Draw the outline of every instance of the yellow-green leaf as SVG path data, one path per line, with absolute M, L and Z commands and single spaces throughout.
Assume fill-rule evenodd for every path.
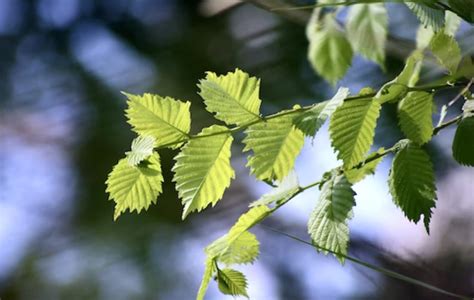
M 156 139 L 155 146 L 164 146 L 173 143 L 170 147 L 175 148 L 179 146 L 179 142 L 187 137 L 190 129 L 190 102 L 182 102 L 169 97 L 164 98 L 158 95 L 146 94 L 141 96 L 124 93 L 128 98 L 128 107 L 126 110 L 126 115 L 129 123 L 134 131 L 143 136 L 152 136 Z
M 246 144 L 244 151 L 252 150 L 253 154 L 249 159 L 247 166 L 251 167 L 251 171 L 260 180 L 272 179 L 281 180 L 287 176 L 291 169 L 293 169 L 294 163 L 304 144 L 304 134 L 293 126 L 293 118 L 290 114 L 255 124 L 251 126 L 245 131 L 246 136 L 243 142 Z
M 246 73 L 236 68 L 236 70 L 225 75 L 218 76 L 214 73 L 208 72 L 205 79 L 201 80 L 199 84 L 200 94 L 204 100 L 207 110 L 214 113 L 216 118 L 223 121 L 229 125 L 234 124 L 238 125 L 260 119 L 260 113 L 259 113 L 261 101 L 259 97 L 259 90 L 260 80 L 254 77 L 251 77 Z
M 117 219 L 122 213 L 128 209 L 132 212 L 136 210 L 138 214 L 143 209 L 147 210 L 151 203 L 155 203 L 157 197 L 162 191 L 162 186 L 163 176 L 162 176 L 160 160 L 158 153 L 155 153 L 147 159 L 143 161 L 137 166 L 133 166 L 129 164 L 126 158 L 120 160 L 109 175 L 106 182 L 110 200 L 112 200 L 116 203 L 115 208 L 114 219 Z
M 247 281 L 243 273 L 232 269 L 217 269 L 217 277 L 219 290 L 224 294 L 227 295 L 240 296 L 244 296 L 248 298 L 247 289 Z
M 344 168 L 348 169 L 354 166 L 362 160 L 372 145 L 375 131 L 376 123 L 379 116 L 381 107 L 380 103 L 372 99 L 367 100 L 362 99 L 360 100 L 346 101 L 343 105 L 338 108 L 332 116 L 329 129 L 333 147 L 338 151 L 338 158 L 343 160 L 344 164 Z
M 226 188 L 230 186 L 230 181 L 234 178 L 235 174 L 230 164 L 232 137 L 230 133 L 216 135 L 215 133 L 228 130 L 223 126 L 214 125 L 203 130 L 197 137 L 192 139 L 183 147 L 181 152 L 175 157 L 176 163 L 173 168 L 175 174 L 173 179 L 176 183 L 176 188 L 184 206 L 182 218 L 184 219 L 191 211 L 200 211 L 210 204 L 214 205 L 221 199 Z

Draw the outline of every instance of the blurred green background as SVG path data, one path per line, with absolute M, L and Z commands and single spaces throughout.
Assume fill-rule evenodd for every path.
M 225 232 L 249 204 L 269 188 L 248 175 L 241 146 L 235 142 L 233 162 L 238 177 L 216 207 L 181 220 L 181 205 L 171 181 L 174 150 L 161 151 L 165 179 L 163 196 L 146 213 L 123 215 L 113 223 L 113 203 L 107 200 L 104 182 L 113 165 L 127 152 L 134 136 L 123 114 L 126 99 L 119 91 L 134 93 L 152 92 L 192 102 L 192 132 L 215 122 L 197 94 L 197 82 L 208 71 L 225 73 L 237 67 L 261 79 L 262 110 L 265 115 L 298 104 L 309 104 L 329 98 L 335 90 L 316 75 L 306 60 L 307 43 L 302 24 L 309 11 L 271 13 L 252 4 L 228 0 L 0 0 L 0 214 L 0 299 L 194 299 L 204 267 L 204 246 Z M 387 191 L 386 181 L 390 160 L 386 159 L 378 169 L 380 173 L 356 187 L 358 204 L 351 224 L 352 234 L 351 254 L 455 292 L 474 295 L 474 170 L 457 166 L 451 157 L 450 146 L 454 130 L 446 130 L 428 146 L 436 164 L 439 198 L 433 219 L 431 236 L 426 235 L 422 226 L 409 223 L 392 203 Z M 262 244 L 260 261 L 243 269 L 250 279 L 250 299 L 448 299 L 443 295 L 387 278 L 350 264 L 341 267 L 334 258 L 317 254 L 313 249 L 259 227 L 255 230 Z M 389 4 L 391 37 L 385 73 L 359 56 L 339 86 L 348 86 L 354 94 L 364 86 L 378 87 L 401 70 L 405 56 L 410 52 L 418 22 L 401 4 Z M 296 165 L 302 183 L 313 181 L 337 162 L 328 140 L 327 131 L 323 130 L 312 144 L 309 139 Z M 305 224 L 319 191 L 310 191 L 264 223 L 306 238 Z M 377 145 L 389 146 L 400 137 L 393 106 L 385 109 L 376 137 Z M 474 30 L 464 23 L 458 36 L 464 53 L 474 54 Z M 443 72 L 428 62 L 422 77 L 425 82 L 441 76 Z M 444 91 L 437 98 L 440 107 L 455 95 Z M 208 299 L 224 299 L 212 283 L 208 295 Z M 276 0 L 276 4 L 302 4 L 306 2 Z M 250 2 L 273 4 L 271 0 Z

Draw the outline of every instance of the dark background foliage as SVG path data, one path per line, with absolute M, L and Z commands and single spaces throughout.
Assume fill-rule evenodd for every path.
M 234 164 L 238 178 L 218 205 L 181 222 L 181 207 L 170 178 L 174 151 L 163 151 L 164 193 L 148 211 L 141 214 L 125 214 L 113 223 L 113 203 L 107 200 L 104 181 L 111 168 L 128 148 L 133 136 L 123 114 L 125 100 L 120 91 L 135 93 L 151 92 L 192 101 L 193 133 L 214 121 L 206 111 L 197 93 L 196 83 L 208 70 L 224 73 L 238 67 L 262 79 L 261 91 L 264 114 L 299 104 L 308 104 L 328 98 L 335 91 L 313 72 L 306 59 L 307 43 L 301 23 L 306 13 L 278 16 L 248 3 L 226 5 L 234 1 L 132 0 L 0 0 L 0 183 L 0 298 L 5 299 L 192 299 L 196 293 L 204 263 L 203 247 L 226 230 L 251 201 L 266 189 L 248 176 L 240 146 L 235 146 Z M 438 170 L 439 208 L 435 212 L 433 234 L 428 238 L 420 227 L 408 223 L 390 202 L 385 189 L 375 189 L 358 220 L 377 214 L 386 221 L 384 231 L 375 229 L 377 222 L 358 222 L 352 236 L 351 252 L 357 256 L 455 292 L 474 295 L 474 200 L 474 172 L 457 166 L 449 155 L 453 131 L 442 134 L 430 147 Z M 258 264 L 248 267 L 252 299 L 446 299 L 427 290 L 386 278 L 352 265 L 339 266 L 335 260 L 318 254 L 312 249 L 258 227 L 256 231 L 262 242 L 262 255 Z M 388 49 L 387 73 L 359 57 L 341 84 L 355 92 L 363 86 L 379 86 L 399 72 L 412 44 L 417 22 L 401 5 L 392 4 L 390 8 L 391 43 Z M 301 199 L 308 203 L 277 215 L 265 224 L 305 237 L 305 219 L 316 196 Z M 380 145 L 389 145 L 401 137 L 395 121 L 395 106 L 385 111 L 376 139 Z M 319 150 L 317 139 L 312 150 L 306 150 L 298 164 L 301 168 L 310 161 L 334 160 L 331 152 Z M 472 28 L 464 25 L 459 36 L 464 52 L 473 53 L 474 37 Z M 440 69 L 428 67 L 422 76 L 426 81 L 441 75 Z M 317 163 L 318 169 L 306 169 L 302 175 L 311 177 L 324 171 Z M 447 102 L 453 95 L 446 92 L 439 96 L 438 103 Z M 385 208 L 370 209 L 374 201 L 386 201 Z M 222 299 L 213 286 L 209 292 L 209 299 Z M 376 183 L 385 185 L 383 175 Z

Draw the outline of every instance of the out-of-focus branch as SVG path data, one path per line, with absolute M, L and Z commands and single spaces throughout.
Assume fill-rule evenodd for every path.
M 252 4 L 263 9 L 276 14 L 298 24 L 305 26 L 309 20 L 312 11 L 309 9 L 299 10 L 301 9 L 294 10 L 290 9 L 280 10 L 282 9 L 274 10 L 276 8 L 286 7 L 287 8 L 296 7 L 294 4 L 284 0 L 242 0 Z M 389 34 L 387 40 L 386 49 L 389 54 L 393 56 L 403 60 L 410 55 L 411 52 L 416 48 L 414 42 L 412 41 L 395 37 Z
M 299 24 L 304 26 L 308 21 L 311 15 L 311 10 L 279 10 L 275 11 L 272 9 L 279 7 L 289 7 L 294 6 L 287 1 L 283 0 L 242 0 L 245 2 L 251 3 L 258 7 L 271 12 L 279 15 L 291 21 Z

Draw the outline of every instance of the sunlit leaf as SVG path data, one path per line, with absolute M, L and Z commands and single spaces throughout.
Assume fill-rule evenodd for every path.
M 268 120 L 251 126 L 245 131 L 246 136 L 243 141 L 246 145 L 244 151 L 252 150 L 253 154 L 249 158 L 247 166 L 251 167 L 251 172 L 260 180 L 272 179 L 281 180 L 293 169 L 295 160 L 302 148 L 304 143 L 304 136 L 302 132 L 293 126 L 293 116 L 288 115 Z
M 126 114 L 129 123 L 134 131 L 143 136 L 152 136 L 156 139 L 155 146 L 164 146 L 173 143 L 170 147 L 175 148 L 180 145 L 179 141 L 185 139 L 189 133 L 191 121 L 190 114 L 190 102 L 182 102 L 169 97 L 162 97 L 158 95 L 146 94 L 141 96 L 124 93 L 128 98 L 128 107 L 126 110 Z
M 257 120 L 261 117 L 259 113 L 261 101 L 259 98 L 259 88 L 260 82 L 256 77 L 251 77 L 246 73 L 238 69 L 233 72 L 230 72 L 225 75 L 218 76 L 214 73 L 208 72 L 205 79 L 201 80 L 199 84 L 200 94 L 204 100 L 207 110 L 214 113 L 216 118 L 225 122 L 229 125 L 234 124 L 238 125 Z
M 109 175 L 106 182 L 109 195 L 109 199 L 113 200 L 116 203 L 115 208 L 114 219 L 117 219 L 122 213 L 128 209 L 132 212 L 136 210 L 138 214 L 143 209 L 147 210 L 151 203 L 156 203 L 156 198 L 162 191 L 162 183 L 163 179 L 159 155 L 155 153 L 147 159 L 143 161 L 137 166 L 133 166 L 129 164 L 126 158 L 120 160 Z
M 184 146 L 179 154 L 175 158 L 176 162 L 173 168 L 175 174 L 173 179 L 176 183 L 176 188 L 184 206 L 182 218 L 184 219 L 191 211 L 200 211 L 210 204 L 214 205 L 221 199 L 226 188 L 230 186 L 230 181 L 234 178 L 235 174 L 230 164 L 231 146 L 233 139 L 230 133 L 220 134 L 216 133 L 228 130 L 223 126 L 213 125 L 213 126 L 203 129 L 197 138 L 193 138 Z

